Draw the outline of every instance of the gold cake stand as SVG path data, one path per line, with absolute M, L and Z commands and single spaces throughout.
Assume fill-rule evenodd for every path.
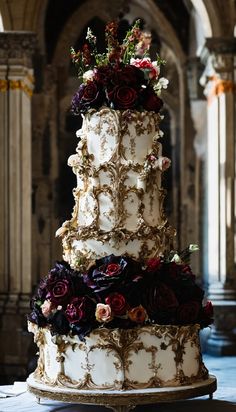
M 208 379 L 190 385 L 178 387 L 152 388 L 145 389 L 120 391 L 116 390 L 112 391 L 108 390 L 78 390 L 66 388 L 54 388 L 44 384 L 38 383 L 31 374 L 27 380 L 28 391 L 36 396 L 38 403 L 42 397 L 43 398 L 59 401 L 67 403 L 72 403 L 104 406 L 111 409 L 115 412 L 128 412 L 136 407 L 136 406 L 144 404 L 154 404 L 160 402 L 167 402 L 188 399 L 208 395 L 211 400 L 217 387 L 217 381 L 215 376 L 209 375 Z

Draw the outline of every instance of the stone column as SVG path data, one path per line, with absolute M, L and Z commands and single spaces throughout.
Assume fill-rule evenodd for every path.
M 192 213 L 191 218 L 188 223 L 192 231 L 189 243 L 195 243 L 199 245 L 200 251 L 192 256 L 191 261 L 191 265 L 193 266 L 194 272 L 202 278 L 202 270 L 204 262 L 204 250 L 203 233 L 204 223 L 202 217 L 202 212 L 204 199 L 203 188 L 204 187 L 203 178 L 206 149 L 206 133 L 207 135 L 206 117 L 207 105 L 205 97 L 203 93 L 203 87 L 200 85 L 199 80 L 203 70 L 203 66 L 199 57 L 188 57 L 187 68 L 188 88 L 189 92 L 190 108 L 194 131 L 194 140 L 190 142 L 193 146 L 192 151 L 195 156 L 192 155 L 192 187 L 189 191 L 192 196 L 192 201 L 189 207 Z
M 23 316 L 28 310 L 29 298 L 32 289 L 31 274 L 31 162 L 31 98 L 33 90 L 32 54 L 36 45 L 36 38 L 34 33 L 28 32 L 2 32 L 0 36 L 0 111 L 1 115 L 0 128 L 0 216 L 0 310 L 3 314 L 0 333 L 0 341 L 6 345 L 0 357 L 0 363 L 11 364 L 23 363 L 22 352 L 24 345 L 22 340 L 21 329 L 24 321 Z
M 208 133 L 207 164 L 207 206 L 206 204 L 208 222 L 207 233 L 208 239 L 207 262 L 208 292 L 215 309 L 215 321 L 207 345 L 209 352 L 217 355 L 236 354 L 236 336 L 234 330 L 236 323 L 236 283 L 235 260 L 235 139 L 235 91 L 234 68 L 234 57 L 236 49 L 236 39 L 228 39 L 208 38 L 202 58 L 206 66 L 201 81 L 205 88 L 205 94 L 207 98 Z

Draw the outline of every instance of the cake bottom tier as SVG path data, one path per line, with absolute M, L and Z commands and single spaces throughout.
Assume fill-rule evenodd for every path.
M 199 338 L 199 325 L 180 326 L 160 325 L 143 326 L 132 329 L 117 329 L 99 328 L 90 333 L 82 343 L 77 336 L 52 336 L 48 328 L 39 328 L 34 324 L 30 323 L 29 330 L 34 333 L 36 342 L 39 348 L 39 356 L 37 369 L 34 373 L 34 380 L 55 387 L 62 387 L 78 389 L 99 389 L 122 390 L 167 387 L 176 387 L 193 383 L 208 378 L 208 372 L 202 360 Z

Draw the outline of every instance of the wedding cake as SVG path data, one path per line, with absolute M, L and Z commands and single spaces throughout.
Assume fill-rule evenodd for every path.
M 153 62 L 147 57 L 140 57 L 144 45 L 137 21 L 129 31 L 121 44 L 117 41 L 117 24 L 113 22 L 106 26 L 107 54 L 98 54 L 96 50 L 96 38 L 88 28 L 87 42 L 77 54 L 72 48 L 72 59 L 76 63 L 82 82 L 72 101 L 72 108 L 75 114 L 83 114 L 83 126 L 77 133 L 79 140 L 76 153 L 70 157 L 68 163 L 76 174 L 77 182 L 74 192 L 75 204 L 71 220 L 66 221 L 57 232 L 63 243 L 63 261 L 57 263 L 41 281 L 31 303 L 32 312 L 29 316 L 29 327 L 39 348 L 38 366 L 34 374 L 35 381 L 58 388 L 122 390 L 143 388 L 176 387 L 207 379 L 208 372 L 202 360 L 198 331 L 212 322 L 212 306 L 210 302 L 203 302 L 204 292 L 197 284 L 189 264 L 190 254 L 197 249 L 197 245 L 191 245 L 179 253 L 173 247 L 175 231 L 168 223 L 163 208 L 165 192 L 162 187 L 162 175 L 170 165 L 170 160 L 162 154 L 160 123 L 162 103 L 160 92 L 167 83 L 166 79 L 159 77 L 161 60 Z

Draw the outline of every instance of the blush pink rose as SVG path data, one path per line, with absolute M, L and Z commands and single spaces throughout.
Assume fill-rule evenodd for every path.
M 113 319 L 112 314 L 111 307 L 107 304 L 98 303 L 96 307 L 95 316 L 97 321 L 101 323 L 107 323 L 111 321 Z
M 41 307 L 42 314 L 46 317 L 47 317 L 52 313 L 53 307 L 52 302 L 48 300 L 45 300 Z

